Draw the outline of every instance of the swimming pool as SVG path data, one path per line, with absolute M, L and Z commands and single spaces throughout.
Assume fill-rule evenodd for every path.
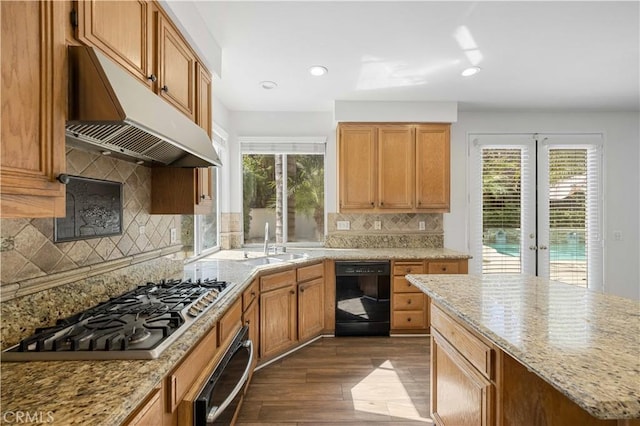
M 550 261 L 586 261 L 585 248 L 585 243 L 571 242 L 569 243 L 551 245 L 550 250 Z M 519 243 L 498 243 L 494 242 L 484 244 L 495 249 L 499 253 L 514 257 L 520 257 L 520 247 Z

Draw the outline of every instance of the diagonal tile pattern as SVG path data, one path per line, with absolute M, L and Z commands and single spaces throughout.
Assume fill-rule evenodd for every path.
M 61 243 L 53 243 L 54 227 L 54 219 L 0 219 L 0 262 L 2 266 L 0 273 L 0 284 L 4 285 L 45 275 L 79 268 L 85 266 L 170 246 L 170 228 L 176 228 L 180 236 L 180 216 L 170 215 L 149 215 L 151 195 L 151 169 L 136 164 L 73 148 L 67 148 L 67 174 L 114 181 L 124 182 L 123 201 L 123 235 Z M 142 225 L 145 229 L 144 234 L 139 233 Z

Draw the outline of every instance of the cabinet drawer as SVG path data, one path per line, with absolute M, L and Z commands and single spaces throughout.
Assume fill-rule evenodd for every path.
M 423 294 L 418 288 L 414 286 L 407 280 L 402 276 L 393 276 L 393 294 L 400 293 L 418 293 Z
M 494 359 L 493 350 L 452 318 L 438 307 L 432 304 L 431 307 L 431 325 L 435 329 L 465 358 L 481 373 L 490 379 L 494 379 Z
M 259 287 L 258 280 L 254 280 L 250 286 L 243 292 L 242 299 L 242 312 L 246 311 L 253 301 L 259 297 Z
M 200 341 L 192 352 L 186 357 L 183 360 L 173 373 L 168 378 L 168 392 L 169 396 L 168 405 L 168 409 L 171 413 L 176 409 L 181 400 L 205 367 L 217 353 L 217 328 L 213 327 L 204 338 Z
M 426 316 L 424 310 L 422 311 L 394 311 L 392 315 L 393 315 L 393 329 L 410 329 L 415 328 L 420 329 L 426 327 Z
M 451 261 L 447 262 L 428 262 L 427 273 L 430 274 L 456 274 L 460 273 L 459 270 L 459 263 L 456 261 Z
M 239 298 L 227 311 L 224 315 L 218 322 L 218 346 L 222 345 L 225 341 L 239 329 L 241 325 L 242 308 L 242 304 Z
M 419 274 L 423 274 L 425 269 L 424 268 L 424 262 L 395 262 L 393 268 L 393 275 Z
M 260 291 L 263 292 L 272 290 L 288 286 L 295 284 L 296 277 L 296 273 L 293 269 L 277 273 L 266 275 L 260 278 Z
M 393 310 L 401 310 L 405 311 L 409 310 L 413 311 L 418 310 L 424 310 L 425 306 L 425 297 L 423 294 L 413 293 L 404 293 L 400 294 L 393 294 Z
M 301 267 L 297 269 L 297 281 L 300 282 L 322 277 L 323 277 L 324 273 L 324 263 L 319 263 L 317 264 Z

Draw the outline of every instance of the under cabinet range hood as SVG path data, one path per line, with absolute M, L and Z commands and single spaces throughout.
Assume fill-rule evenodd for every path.
M 67 141 L 74 145 L 80 143 L 99 150 L 113 152 L 114 156 L 151 165 L 194 168 L 201 167 L 220 166 L 221 162 L 206 132 L 186 116 L 164 101 L 118 65 L 94 48 L 79 46 L 69 46 L 69 112 L 66 127 Z

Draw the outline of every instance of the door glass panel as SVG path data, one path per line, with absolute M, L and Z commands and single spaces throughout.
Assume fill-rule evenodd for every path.
M 522 273 L 521 242 L 521 214 L 522 208 L 521 179 L 522 161 L 521 150 L 516 148 L 511 149 L 485 148 L 482 152 L 482 233 L 483 255 L 482 272 L 488 274 Z
M 287 202 L 287 242 L 323 242 L 324 226 L 324 155 L 287 155 L 287 187 L 288 191 Z
M 273 237 L 275 229 L 275 214 L 276 196 L 275 173 L 275 155 L 245 154 L 243 158 L 243 199 L 244 243 L 256 243 L 264 241 L 264 235 L 265 223 L 269 222 L 271 241 L 275 241 Z
M 549 219 L 549 275 L 550 279 L 583 286 L 587 286 L 587 264 L 586 260 L 587 226 L 586 194 L 587 190 L 587 149 L 549 149 L 548 199 Z M 544 251 L 546 246 L 541 245 L 540 249 Z

